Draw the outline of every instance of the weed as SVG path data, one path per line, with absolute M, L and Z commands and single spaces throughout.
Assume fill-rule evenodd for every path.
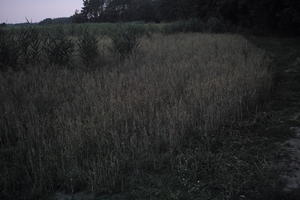
M 139 48 L 140 43 L 140 39 L 144 34 L 146 29 L 137 27 L 138 26 L 127 24 L 129 25 L 121 25 L 111 30 L 109 37 L 111 38 L 112 42 L 112 51 L 115 53 L 122 59 L 131 55 Z
M 45 52 L 50 64 L 61 65 L 66 65 L 70 62 L 71 56 L 74 50 L 74 45 L 71 39 L 68 39 L 68 38 L 62 29 L 58 29 L 53 33 L 55 34 L 48 34 L 44 43 L 44 47 Z
M 26 27 L 17 33 L 18 39 L 18 44 L 20 51 L 20 56 L 22 60 L 23 63 L 28 64 L 35 64 L 40 62 L 41 53 L 42 49 L 42 38 L 41 34 L 38 30 L 33 27 Z
M 96 59 L 99 58 L 98 41 L 96 37 L 87 30 L 86 29 L 82 36 L 80 37 L 78 43 L 79 49 L 79 53 L 80 57 L 85 65 L 89 67 L 90 67 L 94 64 L 95 64 Z
M 0 69 L 3 70 L 8 67 L 11 67 L 16 68 L 18 64 L 19 54 L 20 52 L 18 48 L 16 36 L 14 35 L 12 31 L 2 30 L 0 28 Z

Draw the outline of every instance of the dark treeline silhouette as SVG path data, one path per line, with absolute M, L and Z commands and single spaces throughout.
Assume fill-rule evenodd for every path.
M 55 19 L 47 18 L 45 19 L 38 23 L 42 25 L 47 24 L 65 24 L 72 23 L 72 20 L 68 17 L 63 17 L 59 18 L 53 18 Z
M 279 31 L 299 33 L 300 31 L 300 5 L 299 0 L 83 0 L 83 6 L 82 10 L 75 13 L 72 18 L 74 22 L 107 22 L 130 21 L 159 22 L 182 20 L 193 18 L 197 18 L 206 21 L 210 18 L 216 18 L 226 23 L 240 27 Z

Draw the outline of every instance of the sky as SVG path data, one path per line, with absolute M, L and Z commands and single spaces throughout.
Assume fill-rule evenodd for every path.
M 31 22 L 38 22 L 46 18 L 68 17 L 75 13 L 75 9 L 81 10 L 83 0 L 0 0 L 0 23 L 19 23 L 26 22 L 26 18 Z

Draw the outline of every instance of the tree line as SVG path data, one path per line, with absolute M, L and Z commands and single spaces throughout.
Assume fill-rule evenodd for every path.
M 300 33 L 300 5 L 299 0 L 83 0 L 83 6 L 81 11 L 77 11 L 72 17 L 74 22 L 108 22 L 131 21 L 158 22 L 164 22 L 180 20 L 184 20 L 192 18 L 196 18 L 205 21 L 212 17 L 235 26 L 250 28 L 287 31 Z

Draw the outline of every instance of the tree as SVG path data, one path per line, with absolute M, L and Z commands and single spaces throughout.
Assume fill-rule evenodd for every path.
M 212 18 L 237 26 L 250 28 L 274 30 L 286 30 L 292 32 L 294 31 L 299 32 L 300 22 L 300 7 L 299 0 L 83 0 L 83 7 L 80 13 L 75 13 L 74 18 L 80 21 L 84 19 L 91 22 L 99 22 L 108 21 L 112 22 L 121 21 L 134 21 L 136 20 L 149 22 L 152 21 L 167 21 L 184 20 L 192 18 L 198 18 L 203 21 L 207 21 Z
M 71 21 L 74 23 L 82 23 L 86 22 L 86 19 L 83 14 L 78 11 L 80 10 L 76 10 L 73 16 L 71 16 Z
M 103 18 L 105 8 L 108 2 L 107 0 L 83 0 L 83 3 L 82 14 L 84 18 L 90 21 L 101 21 Z

